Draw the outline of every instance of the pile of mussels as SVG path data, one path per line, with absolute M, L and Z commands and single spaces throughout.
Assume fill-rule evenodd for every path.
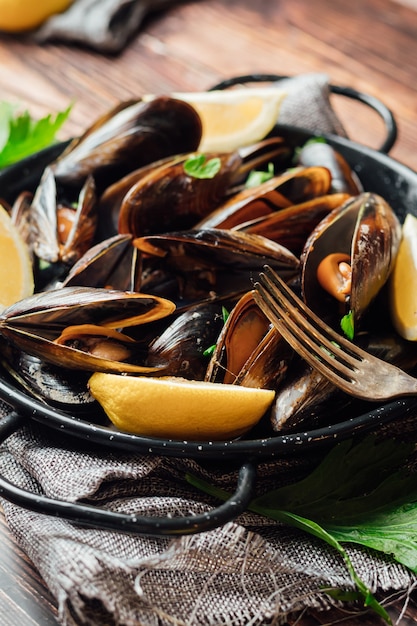
M 271 434 L 336 421 L 346 412 L 361 411 L 361 403 L 345 396 L 296 355 L 270 324 L 252 298 L 253 284 L 265 264 L 277 271 L 329 323 L 338 328 L 342 316 L 349 312 L 354 317 L 355 341 L 378 356 L 409 370 L 417 363 L 417 350 L 396 336 L 382 313 L 372 315 L 392 267 L 400 240 L 401 226 L 391 207 L 378 195 L 366 192 L 341 155 L 325 142 L 312 142 L 294 151 L 282 137 L 270 137 L 254 145 L 229 153 L 197 155 L 202 131 L 199 115 L 189 103 L 160 96 L 149 102 L 132 101 L 121 104 L 95 123 L 46 168 L 36 189 L 21 193 L 9 210 L 32 254 L 36 285 L 36 294 L 9 307 L 0 315 L 0 337 L 3 368 L 29 393 L 53 406 L 90 415 L 100 410 L 89 393 L 87 382 L 92 371 L 159 376 L 166 375 L 277 390 L 274 406 L 257 428 Z M 205 163 L 216 163 L 216 173 L 209 178 L 190 172 L 186 166 L 198 155 Z M 253 172 L 270 172 L 261 182 L 254 182 Z

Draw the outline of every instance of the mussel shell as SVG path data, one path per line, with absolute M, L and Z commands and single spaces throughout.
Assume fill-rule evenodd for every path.
M 31 214 L 31 206 L 33 198 L 33 193 L 29 191 L 23 191 L 18 195 L 10 209 L 6 205 L 5 201 L 1 201 L 2 205 L 7 209 L 10 215 L 12 223 L 15 225 L 19 232 L 22 239 L 26 244 L 30 252 L 32 251 Z
M 232 195 L 228 199 L 194 226 L 198 229 L 217 228 L 226 229 L 239 227 L 243 223 L 270 215 L 296 204 L 320 197 L 328 193 L 331 187 L 331 176 L 329 170 L 324 167 L 311 167 L 288 170 L 257 186 L 243 189 Z
M 138 251 L 132 244 L 132 235 L 115 235 L 90 248 L 69 271 L 62 283 L 62 287 L 79 286 L 110 289 L 124 291 L 139 291 L 141 280 L 141 260 Z
M 100 191 L 126 174 L 142 166 L 167 156 L 196 150 L 200 142 L 202 130 L 200 117 L 194 108 L 186 102 L 161 95 L 149 102 L 134 100 L 123 102 L 103 116 L 80 137 L 72 142 L 53 165 L 56 178 L 63 185 L 81 186 L 87 177 L 92 174 Z
M 149 345 L 147 363 L 149 365 L 161 365 L 165 367 L 164 374 L 178 376 L 189 379 L 203 380 L 205 375 L 209 358 L 203 353 L 216 343 L 223 326 L 222 306 L 217 303 L 205 303 L 190 308 L 174 319 L 172 323 Z
M 302 428 L 307 428 L 318 408 L 331 397 L 341 393 L 328 379 L 323 377 L 318 371 L 312 368 L 303 360 L 296 358 L 291 364 L 286 378 L 282 385 L 277 389 L 276 394 L 270 413 L 270 420 L 272 428 L 275 432 L 290 432 Z
M 219 172 L 212 178 L 199 178 L 186 173 L 184 165 L 189 155 L 180 156 L 152 171 L 138 181 L 128 192 L 123 199 L 120 207 L 118 229 L 119 233 L 129 233 L 136 237 L 156 233 L 181 230 L 191 228 L 203 217 L 210 213 L 226 197 L 226 192 L 232 181 L 242 161 L 238 152 L 205 155 L 207 161 L 215 157 L 220 159 L 221 165 Z
M 117 234 L 120 208 L 124 198 L 129 191 L 143 178 L 163 165 L 172 162 L 174 157 L 169 156 L 136 169 L 106 187 L 99 199 L 98 204 L 99 221 L 97 231 L 99 239 L 107 239 Z
M 0 334 L 2 338 L 24 352 L 41 358 L 48 362 L 65 367 L 92 371 L 127 372 L 150 372 L 156 369 L 144 365 L 143 349 L 139 346 L 131 362 L 121 362 L 92 355 L 88 352 L 55 342 L 67 327 L 77 325 L 91 325 L 90 335 L 102 334 L 104 328 L 109 330 L 150 323 L 171 314 L 176 309 L 172 302 L 155 296 L 104 289 L 94 289 L 79 287 L 67 287 L 38 294 L 16 303 L 1 313 L 0 320 Z M 96 326 L 97 333 L 93 332 Z
M 164 284 L 158 284 L 158 272 L 154 273 L 156 279 L 150 289 L 152 293 L 163 293 L 176 302 L 177 307 L 187 307 L 201 301 L 225 299 L 235 300 L 251 289 L 258 273 L 265 264 L 269 264 L 282 275 L 291 277 L 298 273 L 300 260 L 288 250 L 264 237 L 242 233 L 228 229 L 203 229 L 169 233 L 138 238 L 134 240 L 134 245 L 146 255 L 146 263 L 152 257 L 159 262 L 160 276 Z M 168 286 L 170 291 L 159 290 Z
M 59 200 L 55 177 L 51 167 L 47 167 L 42 176 L 33 198 L 30 211 L 31 247 L 38 258 L 51 263 L 61 262 L 69 266 L 75 263 L 91 246 L 95 236 L 97 221 L 96 191 L 94 179 L 89 176 L 82 185 L 80 193 L 76 196 L 76 207 L 73 211 L 72 225 L 66 239 L 62 242 L 58 218 Z
M 312 230 L 325 216 L 348 200 L 350 195 L 343 193 L 334 193 L 316 197 L 302 203 L 292 205 L 266 216 L 239 225 L 238 230 L 248 233 L 262 235 L 282 245 L 299 257 Z
M 352 415 L 365 409 L 363 403 L 354 399 L 343 392 L 316 370 L 310 367 L 305 361 L 297 357 L 290 363 L 287 377 L 277 390 L 274 402 L 270 414 L 271 426 L 275 432 L 288 432 L 320 426 L 330 421 L 332 423 L 342 419 L 346 410 Z M 407 371 L 411 371 L 417 366 L 417 346 L 412 342 L 405 341 L 391 332 L 386 331 L 376 333 L 359 333 L 355 340 L 358 345 L 372 354 Z
M 4 368 L 25 391 L 39 400 L 57 408 L 79 414 L 88 414 L 90 418 L 96 402 L 89 391 L 87 383 L 91 373 L 82 371 L 72 370 L 48 363 L 38 357 L 23 352 L 7 344 L 2 344 L 2 359 Z
M 307 304 L 320 315 L 329 319 L 337 313 L 338 317 L 352 309 L 355 323 L 359 321 L 387 280 L 394 264 L 401 236 L 401 228 L 399 220 L 390 205 L 380 196 L 370 191 L 354 197 L 325 217 L 312 232 L 307 241 L 301 256 L 301 266 L 302 270 L 301 281 L 303 296 Z M 349 257 L 352 270 L 352 282 L 351 293 L 345 307 L 341 312 L 335 301 L 319 284 L 317 278 L 317 269 L 320 262 L 328 255 L 336 252 L 346 253 Z
M 234 194 L 194 226 L 198 229 L 207 228 L 218 228 L 227 229 L 239 226 L 243 222 L 268 215 L 275 211 L 282 209 L 291 205 L 291 201 L 280 193 L 277 188 L 279 185 L 279 179 L 273 178 L 256 187 L 246 188 Z
M 134 245 L 144 253 L 159 256 L 166 259 L 172 267 L 177 267 L 183 271 L 200 269 L 231 268 L 235 271 L 244 270 L 259 270 L 267 263 L 275 268 L 291 274 L 295 273 L 299 267 L 299 259 L 287 249 L 265 237 L 258 235 L 248 234 L 228 229 L 198 229 L 186 231 L 175 232 L 138 238 L 134 240 Z
M 280 193 L 290 200 L 294 204 L 306 201 L 309 199 L 329 193 L 331 189 L 332 178 L 330 170 L 326 167 L 318 166 L 312 167 L 301 167 L 289 170 L 280 176 L 281 180 L 279 187 Z
M 274 389 L 285 374 L 287 366 L 287 359 L 291 359 L 292 353 L 288 345 L 271 325 L 268 320 L 255 302 L 251 290 L 241 297 L 233 308 L 220 334 L 214 351 L 207 368 L 205 379 L 212 382 L 219 382 L 250 387 Z
M 363 192 L 363 186 L 357 175 L 352 169 L 340 152 L 328 143 L 323 141 L 313 140 L 305 144 L 297 153 L 297 161 L 299 165 L 306 167 L 323 166 L 328 168 L 332 176 L 331 191 L 339 193 L 346 193 L 350 195 L 357 195 Z
M 269 264 L 282 275 L 293 276 L 299 271 L 299 259 L 285 248 L 264 237 L 248 234 L 226 229 L 202 229 L 148 236 L 135 239 L 134 243 L 148 258 L 152 256 L 159 260 L 159 265 L 165 286 L 169 284 L 171 291 L 169 297 L 175 301 L 178 307 L 187 306 L 205 300 L 236 299 L 252 288 L 253 282 L 264 265 Z M 159 290 L 159 285 L 155 281 L 151 293 L 168 293 Z

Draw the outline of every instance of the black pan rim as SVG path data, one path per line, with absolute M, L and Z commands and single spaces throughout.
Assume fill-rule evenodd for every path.
M 407 398 L 386 403 L 358 416 L 325 427 L 258 439 L 244 439 L 229 441 L 182 441 L 144 437 L 123 432 L 89 422 L 82 418 L 51 407 L 31 397 L 0 377 L 0 397 L 9 404 L 29 418 L 63 434 L 111 448 L 176 457 L 219 459 L 232 461 L 245 459 L 264 460 L 330 445 L 359 433 L 369 431 L 414 411 L 417 407 L 417 398 Z M 377 175 L 383 176 L 389 174 L 394 177 L 398 186 L 404 184 L 409 187 L 413 195 L 417 196 L 417 174 L 405 165 L 387 155 L 339 136 L 325 135 L 327 141 L 344 152 L 348 159 L 354 169 L 360 172 L 364 163 L 371 164 Z M 29 176 L 41 161 L 42 167 L 49 157 L 54 159 L 69 142 L 63 142 L 32 156 L 0 173 L 0 185 L 6 185 L 16 178 L 22 183 L 23 173 Z M 306 129 L 278 125 L 273 133 L 283 134 L 295 142 L 303 141 L 322 134 Z

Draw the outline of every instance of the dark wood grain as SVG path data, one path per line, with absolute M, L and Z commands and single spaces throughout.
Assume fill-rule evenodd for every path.
M 62 134 L 63 138 L 79 134 L 100 114 L 119 101 L 147 93 L 165 93 L 176 90 L 203 90 L 230 76 L 259 72 L 292 75 L 309 72 L 325 72 L 333 84 L 350 86 L 381 99 L 392 109 L 397 120 L 400 136 L 390 155 L 417 170 L 417 1 L 366 0 L 215 0 L 196 0 L 182 3 L 148 20 L 140 32 L 121 55 L 107 56 L 85 49 L 57 44 L 37 46 L 27 37 L 11 37 L 0 33 L 0 99 L 25 102 L 35 116 L 59 110 L 75 101 L 71 117 Z M 56 604 L 36 570 L 11 536 L 1 514 L 0 526 L 0 626 L 47 626 L 57 624 Z M 333 95 L 332 100 L 351 137 L 355 140 L 373 147 L 379 146 L 384 135 L 383 125 L 377 116 L 361 105 Z M 351 617 L 339 611 L 294 616 L 288 623 L 294 626 L 313 626 L 342 623 L 346 626 L 379 625 L 373 614 Z M 412 598 L 401 617 L 400 626 L 417 625 L 417 604 Z M 394 624 L 404 607 L 404 598 L 381 598 L 388 603 Z
M 333 83 L 350 86 L 380 98 L 396 113 L 399 129 L 399 140 L 392 152 L 393 156 L 413 167 L 417 167 L 415 124 L 417 117 L 415 45 L 417 29 L 417 12 L 390 0 L 351 0 L 348 4 L 342 0 L 292 0 L 259 0 L 255 3 L 245 0 L 202 0 L 183 3 L 150 20 L 127 49 L 117 57 L 108 57 L 86 50 L 57 45 L 34 48 L 29 40 L 0 36 L 0 87 L 3 98 L 27 101 L 35 114 L 63 108 L 73 99 L 75 104 L 71 119 L 66 127 L 66 134 L 76 134 L 117 101 L 150 92 L 158 93 L 176 90 L 202 90 L 226 77 L 253 72 L 272 72 L 289 75 L 307 72 L 325 72 Z M 335 106 L 341 113 L 352 138 L 377 147 L 382 129 L 377 118 L 362 107 L 338 101 Z
M 54 626 L 58 625 L 56 604 L 54 599 L 47 589 L 42 579 L 30 560 L 17 544 L 8 529 L 1 507 L 0 508 L 0 626 Z

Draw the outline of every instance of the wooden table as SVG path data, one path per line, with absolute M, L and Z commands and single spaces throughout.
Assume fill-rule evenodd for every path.
M 61 136 L 65 138 L 80 133 L 100 114 L 119 101 L 147 93 L 161 93 L 176 90 L 203 90 L 230 76 L 259 72 L 289 75 L 311 72 L 325 72 L 333 84 L 347 85 L 377 97 L 392 109 L 398 122 L 399 137 L 390 155 L 417 170 L 417 0 L 275 0 L 199 0 L 182 3 L 147 20 L 140 31 L 123 53 L 115 57 L 65 45 L 36 46 L 29 39 L 0 35 L 0 99 L 24 102 L 35 116 L 64 109 L 71 100 L 75 102 L 71 117 Z M 36 571 L 11 537 L 3 520 L 0 526 L 0 625 L 5 626 L 57 625 L 56 605 Z M 374 147 L 379 146 L 384 133 L 383 125 L 377 116 L 362 106 L 333 96 L 333 104 L 343 120 L 351 138 Z M 309 614 L 296 622 L 300 626 L 334 623 L 343 617 L 344 625 L 377 624 L 375 616 L 351 619 L 336 612 L 330 614 Z M 412 600 L 401 622 L 402 626 L 417 624 L 417 604 Z M 392 608 L 393 621 L 398 616 L 402 604 L 398 601 Z

